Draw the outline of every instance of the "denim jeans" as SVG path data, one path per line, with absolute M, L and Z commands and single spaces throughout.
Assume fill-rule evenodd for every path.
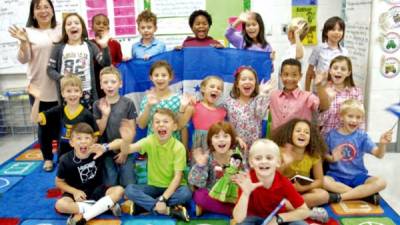
M 137 211 L 136 206 L 139 206 L 149 212 L 154 212 L 153 210 L 155 206 L 158 201 L 157 198 L 163 194 L 166 188 L 157 187 L 149 185 L 134 185 L 130 184 L 125 189 L 125 195 L 131 200 L 135 203 L 135 213 Z M 192 198 L 192 193 L 188 186 L 182 185 L 177 188 L 177 189 L 172 195 L 166 202 L 167 206 L 183 205 L 189 202 Z
M 240 223 L 235 224 L 237 225 L 261 225 L 263 222 L 265 218 L 263 218 L 255 216 L 248 216 L 250 217 L 246 217 L 244 221 Z M 298 220 L 300 221 L 295 221 L 283 223 L 283 224 L 288 225 L 307 225 L 309 224 L 302 220 Z
M 104 158 L 104 167 L 103 176 L 104 184 L 107 186 L 111 186 L 120 185 L 124 187 L 125 187 L 130 184 L 135 184 L 136 182 L 135 163 L 135 155 L 133 154 L 128 155 L 125 164 L 121 165 L 115 163 L 114 158 L 116 154 L 112 152 L 107 152 L 107 153 Z

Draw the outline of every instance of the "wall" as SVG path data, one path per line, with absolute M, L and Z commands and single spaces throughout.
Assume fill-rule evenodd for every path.
M 371 27 L 370 50 L 369 75 L 368 88 L 367 90 L 370 96 L 368 103 L 368 131 L 375 142 L 379 141 L 380 134 L 385 131 L 391 128 L 397 119 L 394 115 L 386 111 L 386 108 L 392 104 L 400 102 L 400 75 L 390 79 L 383 77 L 380 70 L 381 60 L 381 56 L 385 55 L 388 56 L 396 56 L 398 59 L 400 55 L 400 50 L 399 50 L 393 54 L 384 54 L 380 46 L 378 38 L 383 31 L 379 26 L 379 17 L 381 13 L 386 11 L 393 6 L 383 1 L 374 0 L 373 5 Z M 394 129 L 394 138 L 393 142 L 396 142 L 396 138 L 398 129 Z M 399 28 L 389 30 L 398 32 L 399 34 L 400 28 Z

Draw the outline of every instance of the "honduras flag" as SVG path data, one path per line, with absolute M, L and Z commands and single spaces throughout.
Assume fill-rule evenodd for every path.
M 174 73 L 174 78 L 170 85 L 171 90 L 176 93 L 188 93 L 194 95 L 201 100 L 200 87 L 201 80 L 209 75 L 216 75 L 220 77 L 224 80 L 224 93 L 221 101 L 228 95 L 231 90 L 234 79 L 233 75 L 236 69 L 241 66 L 251 66 L 256 70 L 259 79 L 269 80 L 272 67 L 272 63 L 269 55 L 264 52 L 241 50 L 229 48 L 224 49 L 220 49 L 209 47 L 191 47 L 180 50 L 169 51 L 152 57 L 147 61 L 140 59 L 133 59 L 126 62 L 122 62 L 118 67 L 122 75 L 123 86 L 119 93 L 129 98 L 133 101 L 139 114 L 141 100 L 146 93 L 153 85 L 149 77 L 149 72 L 152 64 L 157 61 L 161 60 L 165 60 L 172 66 Z M 138 130 L 136 138 L 144 137 L 144 131 Z
M 200 83 L 207 75 L 216 75 L 220 77 L 225 81 L 224 90 L 224 96 L 228 95 L 231 89 L 234 78 L 233 74 L 237 68 L 244 65 L 253 67 L 257 72 L 259 80 L 263 79 L 268 80 L 272 69 L 272 65 L 269 54 L 264 52 L 241 50 L 233 49 L 229 48 L 225 49 L 219 49 L 208 47 L 191 47 L 167 52 L 157 55 L 146 61 L 141 59 L 136 59 L 121 63 L 118 67 L 122 75 L 123 82 L 123 86 L 120 93 L 133 100 L 138 111 L 140 103 L 146 91 L 150 89 L 153 85 L 149 77 L 150 68 L 153 63 L 160 60 L 165 60 L 172 66 L 174 73 L 174 78 L 170 85 L 173 92 L 184 93 L 189 93 L 195 95 L 200 99 Z

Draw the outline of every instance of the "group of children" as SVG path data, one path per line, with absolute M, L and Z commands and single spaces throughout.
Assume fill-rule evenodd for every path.
M 118 202 L 124 197 L 130 199 L 123 204 L 124 213 L 137 214 L 145 211 L 174 217 L 188 221 L 189 216 L 185 206 L 193 199 L 196 204 L 196 215 L 205 211 L 231 215 L 238 224 L 260 224 L 278 205 L 283 205 L 268 224 L 306 224 L 303 220 L 308 217 L 324 222 L 329 218 L 326 211 L 318 206 L 328 203 L 354 199 L 362 199 L 379 205 L 379 191 L 385 188 L 386 182 L 378 177 L 369 176 L 363 162 L 363 154 L 369 153 L 381 158 L 385 153 L 386 144 L 391 142 L 392 130 L 384 132 L 377 147 L 363 129 L 364 113 L 361 90 L 353 84 L 351 60 L 346 56 L 347 51 L 339 45 L 344 36 L 345 24 L 338 16 L 327 19 L 322 32 L 323 44 L 313 50 L 306 78 L 306 89 L 310 90 L 311 80 L 314 80 L 314 93 L 299 89 L 302 76 L 300 59 L 305 55 L 301 42 L 308 30 L 307 21 L 296 18 L 288 29 L 288 37 L 291 45 L 286 58 L 280 66 L 279 76 L 283 86 L 282 90 L 276 90 L 277 81 L 259 82 L 256 70 L 248 66 L 240 66 L 234 73 L 234 83 L 228 97 L 218 104 L 224 91 L 224 81 L 215 75 L 205 77 L 201 83 L 201 100 L 188 94 L 178 95 L 168 87 L 174 77 L 173 70 L 165 60 L 152 63 L 149 76 L 154 86 L 141 101 L 139 113 L 130 99 L 119 95 L 119 88 L 123 85 L 119 70 L 109 65 L 121 62 L 122 56 L 119 44 L 108 36 L 108 18 L 104 15 L 97 15 L 91 20 L 96 37 L 93 41 L 87 41 L 87 30 L 81 17 L 75 12 L 64 17 L 60 42 L 52 49 L 47 70 L 49 76 L 56 81 L 59 95 L 65 104 L 41 111 L 41 96 L 45 91 L 33 84 L 29 85 L 29 92 L 35 99 L 32 108 L 32 119 L 41 125 L 60 132 L 56 186 L 65 193 L 56 203 L 57 212 L 72 214 L 67 224 L 81 224 L 110 209 L 115 216 L 122 214 Z M 226 38 L 235 48 L 266 52 L 274 59 L 274 52 L 264 36 L 264 26 L 261 16 L 253 11 L 241 14 L 226 30 Z M 132 57 L 146 59 L 165 51 L 165 45 L 154 38 L 157 17 L 146 9 L 137 17 L 138 29 L 142 39 L 132 47 Z M 194 46 L 223 48 L 222 44 L 207 35 L 213 19 L 205 10 L 195 10 L 188 20 L 195 37 L 188 37 L 178 49 Z M 136 184 L 134 165 L 137 153 L 147 156 L 147 184 Z M 270 112 L 272 120 L 270 139 L 261 139 L 261 123 Z M 21 41 L 26 35 L 24 29 L 13 27 L 9 32 Z M 147 129 L 147 136 L 135 142 L 136 126 Z M 191 120 L 194 126 L 191 150 L 189 150 L 187 124 Z M 242 34 L 234 29 L 242 22 Z M 187 177 L 184 172 L 189 161 L 190 169 Z M 310 178 L 308 183 L 301 182 L 302 177 Z

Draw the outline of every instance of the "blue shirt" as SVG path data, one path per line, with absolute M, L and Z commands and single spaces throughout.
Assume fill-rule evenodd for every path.
M 328 145 L 329 153 L 332 154 L 332 152 L 338 145 L 343 145 L 342 152 L 344 156 L 341 160 L 333 163 L 329 163 L 329 168 L 327 172 L 328 176 L 332 175 L 336 177 L 347 179 L 353 179 L 359 175 L 362 174 L 368 175 L 368 172 L 364 164 L 363 157 L 365 153 L 371 153 L 374 148 L 376 148 L 375 144 L 364 130 L 359 129 L 348 135 L 344 135 L 340 133 L 335 129 L 332 129 L 327 135 L 325 140 L 327 145 Z
M 164 43 L 155 39 L 149 44 L 151 45 L 144 45 L 142 42 L 142 38 L 139 42 L 135 43 L 132 47 L 132 58 L 136 58 L 143 59 L 144 57 L 144 55 L 153 56 L 162 53 L 166 51 L 166 47 Z

